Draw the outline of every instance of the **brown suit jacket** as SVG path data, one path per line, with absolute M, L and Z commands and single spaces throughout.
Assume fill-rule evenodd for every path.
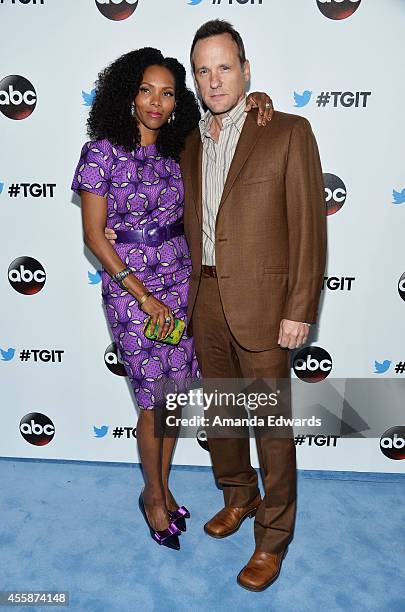
M 252 351 L 266 350 L 277 346 L 281 318 L 311 323 L 315 322 L 325 265 L 326 243 L 326 217 L 323 178 L 317 146 L 309 122 L 300 116 L 276 112 L 271 122 L 265 127 L 256 126 L 257 112 L 250 112 L 247 116 L 226 181 L 216 220 L 215 253 L 220 295 L 226 319 L 234 336 L 241 346 Z M 192 266 L 188 305 L 189 333 L 192 333 L 192 316 L 201 276 L 202 251 L 202 145 L 199 130 L 195 129 L 189 136 L 183 153 L 181 166 L 185 188 L 185 208 L 184 215 L 185 231 L 191 254 Z

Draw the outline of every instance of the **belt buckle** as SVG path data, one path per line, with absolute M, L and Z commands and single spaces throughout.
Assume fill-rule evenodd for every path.
M 160 246 L 162 243 L 160 228 L 156 222 L 152 222 L 147 224 L 143 227 L 143 232 L 146 245 L 155 246 Z

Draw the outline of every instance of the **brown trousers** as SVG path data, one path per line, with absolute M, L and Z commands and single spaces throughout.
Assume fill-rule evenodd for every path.
M 290 378 L 289 352 L 280 348 L 258 352 L 250 352 L 240 346 L 232 335 L 225 318 L 220 298 L 217 279 L 203 274 L 201 281 L 193 314 L 192 321 L 196 352 L 204 378 Z M 296 458 L 294 440 L 290 438 L 273 438 L 256 435 L 256 443 L 265 492 L 265 496 L 256 514 L 254 528 L 256 548 L 266 552 L 277 553 L 283 550 L 292 538 L 296 511 Z M 208 441 L 215 478 L 222 487 L 226 506 L 239 507 L 248 505 L 259 493 L 257 473 L 250 463 L 249 437 L 217 438 L 210 437 Z

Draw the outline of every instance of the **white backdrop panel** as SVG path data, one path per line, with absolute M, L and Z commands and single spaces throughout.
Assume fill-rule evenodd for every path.
M 392 204 L 392 191 L 405 189 L 405 174 L 403 161 L 405 80 L 401 78 L 404 56 L 405 4 L 399 0 L 324 1 L 308 0 L 257 0 L 243 4 L 235 0 L 203 0 L 192 6 L 185 0 L 140 0 L 133 15 L 122 21 L 112 21 L 101 14 L 94 0 L 0 0 L 2 25 L 0 81 L 9 75 L 21 75 L 31 82 L 38 98 L 34 112 L 24 120 L 12 120 L 1 111 L 0 220 L 3 236 L 0 262 L 2 307 L 0 336 L 3 433 L 0 449 L 1 456 L 133 462 L 138 460 L 135 438 L 113 439 L 113 426 L 135 427 L 137 417 L 133 398 L 125 379 L 108 371 L 103 353 L 111 341 L 101 306 L 100 284 L 90 285 L 87 274 L 101 267 L 82 246 L 80 210 L 69 189 L 82 143 L 86 140 L 85 125 L 88 109 L 83 103 L 82 91 L 91 92 L 99 70 L 123 53 L 142 46 L 154 46 L 188 65 L 188 53 L 195 29 L 211 18 L 228 18 L 243 35 L 252 67 L 251 89 L 270 92 L 277 110 L 302 114 L 310 120 L 319 145 L 324 172 L 337 175 L 346 186 L 346 200 L 341 210 L 328 217 L 329 250 L 326 277 L 354 277 L 351 288 L 323 290 L 320 323 L 311 331 L 311 342 L 326 349 L 333 359 L 331 377 L 404 377 L 404 372 L 395 373 L 395 365 L 405 359 L 403 348 L 405 303 L 397 291 L 398 280 L 405 271 L 403 244 L 405 204 Z M 381 453 L 378 440 L 338 440 L 337 447 L 298 446 L 299 467 L 307 469 L 351 470 L 385 472 L 404 471 L 404 461 L 393 461 Z M 40 261 L 46 272 L 46 284 L 35 296 L 18 293 L 7 280 L 10 263 L 24 255 Z M 50 443 L 40 446 L 27 442 L 20 433 L 20 420 L 29 413 L 43 413 L 55 424 L 55 435 Z M 208 466 L 209 455 L 195 440 L 179 440 L 174 463 Z M 369 92 L 366 106 L 342 106 L 340 95 L 321 108 L 316 103 L 321 92 Z M 55 184 L 54 197 L 10 196 L 10 186 L 23 183 Z M 24 362 L 19 355 L 24 350 L 62 350 L 61 362 L 34 360 L 34 353 Z M 359 6 L 350 17 L 338 20 L 325 17 L 318 5 L 331 11 L 343 6 Z M 295 108 L 293 93 L 313 92 L 307 105 Z M 384 374 L 374 373 L 374 360 L 393 362 Z M 93 426 L 109 425 L 108 433 L 102 438 L 94 437 Z M 5 109 L 4 92 L 0 92 L 0 111 Z M 190 88 L 194 83 L 188 70 Z

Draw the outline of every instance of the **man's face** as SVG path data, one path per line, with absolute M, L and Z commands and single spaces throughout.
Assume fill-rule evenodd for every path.
M 226 33 L 199 40 L 195 46 L 192 58 L 194 66 L 194 73 L 197 89 L 205 104 L 213 114 L 220 115 L 225 114 L 231 110 L 242 100 L 245 95 L 247 83 L 250 78 L 250 68 L 248 60 L 241 66 L 237 45 L 230 35 Z

